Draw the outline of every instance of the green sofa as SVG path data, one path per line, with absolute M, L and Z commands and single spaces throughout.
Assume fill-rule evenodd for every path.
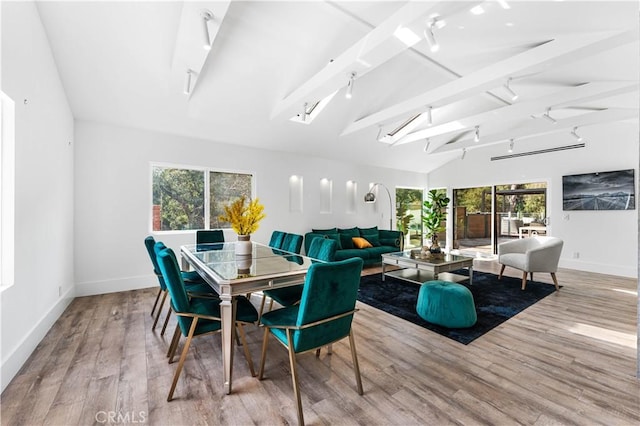
M 336 252 L 335 261 L 343 260 L 355 257 L 361 258 L 365 265 L 371 265 L 380 264 L 382 259 L 381 255 L 385 253 L 397 252 L 403 250 L 404 238 L 403 232 L 391 230 L 380 230 L 376 227 L 368 228 L 363 228 L 356 227 L 345 229 L 336 228 L 324 229 L 313 229 L 312 232 L 306 233 L 304 238 L 305 252 L 308 252 L 311 242 L 316 238 L 330 238 L 335 240 L 338 246 Z M 353 237 L 365 238 L 372 246 L 367 248 L 357 248 L 354 244 Z

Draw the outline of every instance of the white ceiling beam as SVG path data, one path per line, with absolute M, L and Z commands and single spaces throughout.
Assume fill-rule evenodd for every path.
M 633 41 L 638 39 L 637 31 L 626 31 L 622 32 L 573 35 L 555 39 L 532 49 L 486 67 L 380 111 L 358 120 L 351 124 L 342 132 L 343 136 L 374 126 L 404 118 L 412 114 L 425 111 L 428 106 L 442 106 L 492 89 L 505 83 L 509 77 L 522 73 L 541 72 L 551 67 L 573 62 Z
M 350 74 L 355 71 L 359 78 L 408 48 L 409 47 L 394 36 L 394 32 L 401 26 L 407 27 L 416 21 L 421 20 L 431 12 L 438 3 L 433 1 L 423 2 L 410 1 L 405 5 L 328 64 L 321 70 L 283 99 L 277 103 L 271 115 L 272 119 L 283 116 L 289 117 L 296 114 L 305 102 L 316 102 L 342 87 L 346 86 Z
M 204 48 L 204 22 L 203 11 L 211 12 L 212 16 L 208 23 L 209 40 L 213 46 L 223 20 L 228 11 L 231 0 L 223 0 L 219 1 L 208 1 L 202 2 L 184 1 L 174 49 L 171 72 L 172 84 L 169 90 L 180 93 L 183 89 L 187 70 L 192 70 L 189 98 L 194 93 L 201 71 L 209 57 L 212 47 L 208 50 Z
M 408 134 L 393 144 L 397 146 L 458 131 L 472 129 L 476 126 L 480 126 L 484 124 L 500 122 L 505 123 L 533 115 L 544 113 L 547 108 L 557 108 L 565 106 L 576 106 L 580 104 L 639 90 L 639 82 L 591 82 L 559 91 L 539 98 L 494 109 L 481 113 L 458 118 L 455 120 L 416 131 Z M 431 140 L 429 152 L 434 151 L 447 142 Z
M 472 138 L 468 138 L 462 139 L 454 143 L 443 145 L 433 153 L 440 154 L 447 153 L 451 151 L 459 151 L 464 148 L 468 150 L 483 148 L 487 146 L 508 142 L 511 139 L 515 139 L 516 142 L 535 137 L 558 132 L 566 132 L 569 138 L 569 131 L 575 127 L 585 127 L 599 124 L 619 121 L 638 117 L 638 108 L 611 108 L 605 110 L 597 111 L 563 119 L 558 119 L 556 123 L 552 124 L 542 119 L 532 119 L 529 123 L 510 130 L 491 134 L 483 134 L 480 143 L 475 143 Z

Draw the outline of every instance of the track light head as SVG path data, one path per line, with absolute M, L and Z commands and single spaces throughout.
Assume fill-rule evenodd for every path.
M 208 10 L 205 9 L 201 11 L 203 34 L 203 47 L 206 51 L 211 49 L 211 42 L 208 25 L 208 22 L 213 19 L 213 14 Z
M 349 80 L 347 86 L 347 90 L 345 94 L 345 98 L 347 99 L 351 99 L 353 95 L 352 92 L 353 90 L 354 80 L 356 76 L 356 72 L 351 72 Z
M 438 27 L 437 21 L 437 17 L 432 17 L 427 23 L 427 27 L 424 31 L 424 35 L 430 47 L 431 52 L 437 52 L 440 47 L 434 36 L 433 27 L 440 28 L 445 25 Z
M 545 114 L 542 115 L 542 117 L 546 119 L 552 123 L 552 124 L 556 124 L 558 122 L 554 118 L 550 116 L 550 109 L 552 108 L 548 108 Z
M 183 90 L 184 94 L 189 95 L 191 92 L 191 85 L 192 75 L 194 71 L 190 69 L 187 69 L 186 72 L 184 83 L 184 88 Z
M 432 126 L 433 124 L 432 107 L 433 106 L 429 106 L 427 112 L 427 124 L 428 126 Z
M 514 139 L 510 139 L 510 141 L 508 151 L 510 153 L 512 153 L 514 148 Z
M 479 126 L 475 126 L 475 129 L 474 142 L 476 142 L 476 143 L 480 141 L 480 135 Z
M 426 143 L 423 149 L 424 152 L 428 152 L 428 150 L 430 146 L 430 140 L 428 137 L 426 140 Z
M 571 132 L 572 136 L 574 136 L 578 142 L 579 142 L 583 141 L 583 137 L 577 134 L 577 127 L 574 127 L 572 131 Z
M 507 81 L 504 87 L 510 96 L 512 101 L 516 101 L 518 99 L 519 95 L 514 92 L 510 87 L 510 81 L 512 80 L 511 76 Z
M 464 160 L 466 155 L 466 148 L 463 148 L 462 151 L 461 160 Z

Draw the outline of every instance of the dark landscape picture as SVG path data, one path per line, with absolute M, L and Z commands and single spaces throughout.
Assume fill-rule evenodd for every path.
M 563 176 L 563 210 L 635 210 L 635 190 L 634 169 Z

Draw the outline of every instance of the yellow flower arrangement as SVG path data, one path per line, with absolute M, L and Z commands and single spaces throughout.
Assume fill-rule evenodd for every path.
M 257 198 L 251 201 L 245 206 L 246 198 L 243 196 L 227 206 L 223 206 L 225 213 L 219 216 L 219 220 L 223 222 L 229 222 L 233 230 L 239 235 L 249 235 L 257 231 L 260 221 L 267 216 L 263 213 L 264 207 Z

